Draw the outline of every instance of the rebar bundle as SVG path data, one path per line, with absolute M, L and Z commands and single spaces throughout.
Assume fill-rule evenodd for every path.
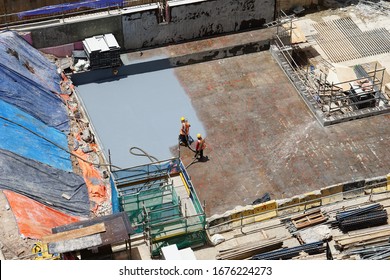
M 382 225 L 386 224 L 388 218 L 387 213 L 380 204 L 374 204 L 367 207 L 352 210 L 339 213 L 335 216 L 339 227 L 343 232 Z
M 348 251 L 348 255 L 352 255 L 359 254 L 362 259 L 375 260 L 386 260 L 390 259 L 390 244 L 386 244 L 388 245 L 378 246 L 373 246 L 362 249 L 357 250 L 353 250 L 349 252 Z
M 283 260 L 290 259 L 297 256 L 302 252 L 304 252 L 310 254 L 318 254 L 324 252 L 326 248 L 324 245 L 324 242 L 320 241 L 319 242 L 315 242 L 302 245 L 290 248 L 281 249 L 265 253 L 259 254 L 252 256 L 251 260 L 278 260 L 282 259 Z

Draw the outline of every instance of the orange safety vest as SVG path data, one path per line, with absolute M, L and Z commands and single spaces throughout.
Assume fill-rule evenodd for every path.
M 180 135 L 186 135 L 185 132 L 185 122 L 182 122 L 180 131 Z
M 191 126 L 189 122 L 187 121 L 185 122 L 186 130 L 186 134 L 188 135 L 189 134 L 190 126 Z
M 183 122 L 181 127 L 180 134 L 183 135 L 188 135 L 189 133 L 190 123 L 186 121 L 187 122 Z

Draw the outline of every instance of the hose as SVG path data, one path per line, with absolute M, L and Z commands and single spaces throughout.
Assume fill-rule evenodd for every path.
M 186 168 L 186 169 L 190 166 L 197 160 L 199 159 L 196 157 L 195 157 L 191 163 L 184 167 Z
M 155 157 L 150 155 L 142 149 L 138 147 L 131 147 L 129 150 L 130 154 L 137 156 L 144 156 L 148 157 L 151 162 L 158 162 L 159 160 Z M 132 150 L 137 150 L 141 151 L 141 153 L 137 153 Z

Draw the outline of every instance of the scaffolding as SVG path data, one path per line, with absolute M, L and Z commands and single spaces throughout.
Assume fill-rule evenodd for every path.
M 375 64 L 375 70 L 368 72 L 364 69 L 362 65 L 353 66 L 358 78 L 337 83 L 329 83 L 325 76 L 320 75 L 317 81 L 318 83 L 318 89 L 317 89 L 319 100 L 323 106 L 323 111 L 329 115 L 338 113 L 339 114 L 344 114 L 358 110 L 368 108 L 372 108 L 379 106 L 388 105 L 388 99 L 382 94 L 381 89 L 383 86 L 384 68 L 377 68 L 377 64 Z
M 324 58 L 320 57 L 318 65 L 322 68 L 317 68 L 309 62 L 307 58 L 300 57 L 300 54 L 304 52 L 302 48 L 312 47 L 308 43 L 302 44 L 294 44 L 292 37 L 293 33 L 293 22 L 296 18 L 281 11 L 277 20 L 264 25 L 267 27 L 276 27 L 276 33 L 273 38 L 270 50 L 276 60 L 319 122 L 324 126 L 350 120 L 390 112 L 389 97 L 383 93 L 385 69 L 375 64 L 374 70 L 368 69 L 362 65 L 358 64 L 353 67 L 354 79 L 346 80 L 335 83 L 328 80 L 328 71 L 335 70 L 334 66 Z M 298 60 L 302 59 L 303 63 Z
M 143 235 L 149 245 L 151 257 L 156 257 L 160 255 L 162 247 L 174 244 L 180 249 L 188 247 L 195 247 L 204 245 L 206 241 L 205 225 L 206 223 L 204 207 L 200 203 L 184 166 L 179 158 L 170 160 L 162 161 L 121 170 L 113 171 L 113 175 L 117 191 L 117 197 L 120 211 L 125 211 L 134 230 L 134 234 Z

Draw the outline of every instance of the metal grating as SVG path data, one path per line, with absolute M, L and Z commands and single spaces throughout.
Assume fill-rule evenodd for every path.
M 318 23 L 312 26 L 319 32 L 313 36 L 313 37 L 321 48 L 332 62 L 340 62 L 390 52 L 390 32 L 384 28 L 375 29 L 367 31 L 361 31 L 351 18 L 342 18 L 336 20 Z

